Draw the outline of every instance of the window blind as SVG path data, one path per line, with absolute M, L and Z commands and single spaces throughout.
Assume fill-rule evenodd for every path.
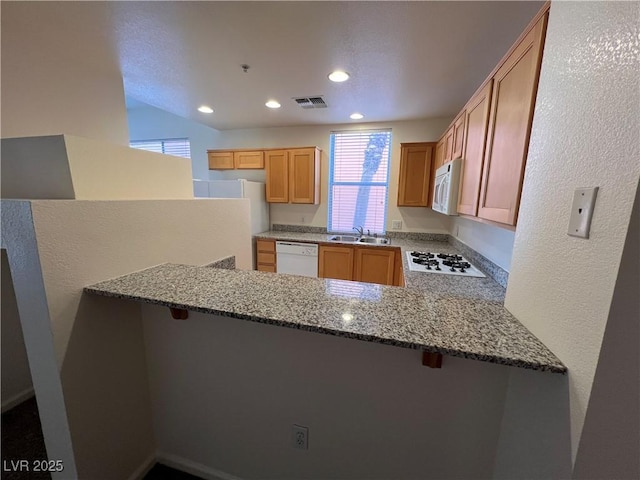
M 351 232 L 354 227 L 361 227 L 374 233 L 384 233 L 386 222 L 391 136 L 391 130 L 335 132 L 330 136 L 330 164 L 329 187 L 328 230 L 335 232 Z
M 154 140 L 132 141 L 130 143 L 130 147 L 159 153 L 183 157 L 186 158 L 191 158 L 190 151 L 190 142 L 188 138 L 178 138 L 176 139 L 162 139 Z

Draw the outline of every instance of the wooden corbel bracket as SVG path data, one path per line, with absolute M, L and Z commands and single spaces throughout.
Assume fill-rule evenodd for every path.
M 422 365 L 432 368 L 442 368 L 442 354 L 438 353 L 427 352 L 423 352 L 422 357 Z
M 176 308 L 171 308 L 170 306 L 170 310 L 172 318 L 178 320 L 184 320 L 188 318 L 188 310 Z

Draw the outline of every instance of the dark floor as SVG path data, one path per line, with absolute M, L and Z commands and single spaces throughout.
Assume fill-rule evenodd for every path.
M 47 457 L 35 396 L 2 414 L 1 424 L 2 434 L 2 468 L 1 479 L 6 480 L 16 480 L 31 479 L 35 480 L 46 479 L 51 479 L 51 475 L 45 471 L 33 471 L 40 460 L 47 460 Z M 21 459 L 23 463 L 18 463 Z
M 2 469 L 0 476 L 1 480 L 49 480 L 52 476 L 47 472 L 34 472 L 34 468 L 40 460 L 47 460 L 47 456 L 35 397 L 22 403 L 3 414 L 1 426 L 2 434 Z M 157 463 L 144 478 L 144 480 L 203 480 L 200 478 Z
M 202 480 L 201 478 L 193 475 L 176 470 L 161 464 L 156 464 L 149 472 L 144 478 L 143 480 Z

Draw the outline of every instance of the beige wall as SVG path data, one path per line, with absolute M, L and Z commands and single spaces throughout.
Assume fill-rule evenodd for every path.
M 235 255 L 239 268 L 251 268 L 251 245 L 249 231 L 249 202 L 244 199 L 155 201 L 3 201 L 3 245 L 7 250 L 12 272 L 28 270 L 20 266 L 22 261 L 37 261 L 41 267 L 40 273 L 32 269 L 31 277 L 14 282 L 21 315 L 25 308 L 33 325 L 40 325 L 31 336 L 25 334 L 30 361 L 39 374 L 34 374 L 34 385 L 41 410 L 46 444 L 50 455 L 61 441 L 58 428 L 45 428 L 48 424 L 63 421 L 69 433 L 79 478 L 128 478 L 154 458 L 155 453 L 140 309 L 138 304 L 82 295 L 83 286 L 164 262 L 204 264 L 228 255 Z M 30 223 L 34 236 L 33 248 L 26 252 L 23 239 L 15 227 Z M 43 302 L 41 311 L 29 311 L 30 306 Z M 40 281 L 43 287 L 40 295 L 35 287 Z M 54 386 L 43 388 L 44 382 L 54 382 Z M 34 344 L 33 335 L 38 335 L 39 345 Z M 20 211 L 11 216 L 15 206 Z
M 176 199 L 193 198 L 191 163 L 188 159 L 145 151 L 85 138 L 68 135 L 2 139 L 2 198 L 103 200 L 110 199 Z
M 322 149 L 321 181 L 321 205 L 282 205 L 272 204 L 270 210 L 272 223 L 305 225 L 326 227 L 327 222 L 329 155 L 329 136 L 332 131 L 368 129 L 391 128 L 392 132 L 390 183 L 387 222 L 387 230 L 391 229 L 391 220 L 403 220 L 403 231 L 424 231 L 442 233 L 447 233 L 449 229 L 450 219 L 427 208 L 397 207 L 398 180 L 400 156 L 400 143 L 431 141 L 436 141 L 450 122 L 450 118 L 417 121 L 393 122 L 374 124 L 352 124 L 232 130 L 221 131 L 215 148 L 269 148 L 307 146 L 317 146 Z M 264 172 L 238 171 L 211 171 L 211 178 L 247 178 L 264 181 Z
M 153 411 L 160 459 L 205 478 L 354 480 L 361 479 L 429 480 L 490 478 L 503 405 L 509 367 L 447 356 L 441 370 L 422 367 L 420 351 L 193 312 L 187 322 L 175 322 L 165 309 L 145 304 L 142 308 Z M 306 452 L 292 448 L 292 424 L 309 427 L 309 448 Z M 538 376 L 555 376 L 534 371 Z
M 3 2 L 1 23 L 1 94 L 2 138 L 66 133 L 102 140 L 121 145 L 128 145 L 128 131 L 122 78 L 117 63 L 103 64 L 100 70 L 90 68 L 80 59 L 66 57 L 57 40 L 43 33 L 48 30 L 45 19 L 41 22 L 42 13 L 34 9 L 38 3 L 24 2 Z
M 29 366 L 15 294 L 7 257 L 6 250 L 2 249 L 0 270 L 1 276 L 1 314 L 0 318 L 1 326 L 1 347 L 0 352 L 2 408 L 2 413 L 33 395 L 33 388 Z
M 640 120 L 638 113 L 640 86 L 637 39 L 640 32 L 640 13 L 637 4 L 622 2 L 552 2 L 528 159 L 505 306 L 567 365 L 571 454 L 574 459 L 579 442 L 612 300 L 640 172 Z M 588 186 L 599 186 L 589 240 L 567 236 L 567 228 L 574 189 Z M 535 456 L 535 448 L 522 457 L 510 449 L 517 439 L 505 437 L 505 450 L 499 460 L 505 478 L 539 478 L 535 472 L 522 468 Z M 518 441 L 540 442 L 529 433 L 551 424 L 533 424 L 534 415 L 505 417 L 505 425 L 518 426 Z M 509 398 L 524 411 L 538 408 L 527 388 L 514 388 Z
M 214 148 L 219 131 L 207 126 L 151 106 L 127 109 L 127 114 L 130 138 L 132 140 L 151 140 L 169 138 L 188 138 L 190 143 L 193 174 L 193 178 L 207 180 L 209 176 L 207 150 Z

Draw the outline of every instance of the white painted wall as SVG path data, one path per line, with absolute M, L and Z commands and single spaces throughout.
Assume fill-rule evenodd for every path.
M 511 230 L 455 216 L 451 218 L 450 234 L 487 258 L 508 272 L 510 269 L 515 232 Z
M 391 230 L 391 220 L 403 220 L 403 231 L 425 231 L 437 233 L 447 233 L 449 229 L 449 219 L 426 208 L 404 207 L 397 208 L 398 181 L 400 156 L 400 143 L 436 141 L 450 122 L 451 118 L 442 118 L 419 121 L 393 122 L 378 124 L 353 124 L 230 130 L 220 132 L 219 141 L 215 148 L 270 148 L 308 146 L 318 146 L 322 151 L 321 176 L 321 205 L 271 204 L 271 223 L 318 226 L 325 227 L 327 222 L 329 157 L 329 136 L 332 131 L 392 128 L 391 166 L 387 224 L 387 229 Z M 211 171 L 212 178 L 244 178 L 249 171 Z M 259 172 L 262 176 L 264 182 L 264 172 Z
M 589 402 L 574 469 L 574 479 L 640 479 L 640 370 L 640 304 L 637 296 L 640 291 L 640 188 L 637 193 L 617 279 Z
M 640 119 L 638 112 L 640 97 L 639 55 L 640 11 L 636 2 L 553 2 L 551 9 L 517 230 L 505 306 L 526 326 L 546 344 L 569 368 L 568 380 L 571 461 L 576 455 L 607 321 L 640 172 Z M 529 409 L 536 409 L 535 399 L 525 385 L 517 385 L 512 374 L 504 422 L 503 448 L 498 455 L 497 470 L 499 478 L 547 478 L 535 467 L 543 462 L 534 460 L 542 449 L 534 448 L 527 452 L 516 452 L 514 445 L 521 442 L 540 445 L 530 432 L 553 427 L 550 422 L 534 425 L 535 417 L 523 415 Z M 600 186 L 589 240 L 577 239 L 566 234 L 574 188 L 586 186 Z
M 218 131 L 210 127 L 170 113 L 152 106 L 128 108 L 127 113 L 130 140 L 151 140 L 171 138 L 188 138 L 190 142 L 193 178 L 208 180 L 210 176 L 208 166 L 207 149 L 213 149 L 218 142 Z
M 234 254 L 239 268 L 251 268 L 251 244 L 249 232 L 249 202 L 245 199 L 153 201 L 2 201 L 3 243 L 9 258 L 14 281 L 21 318 L 30 318 L 23 325 L 36 393 L 38 399 L 47 449 L 51 458 L 67 458 L 71 469 L 74 457 L 80 478 L 128 478 L 153 457 L 155 450 L 139 304 L 82 295 L 82 287 L 96 282 L 165 262 L 203 264 Z M 60 428 L 67 429 L 74 456 L 59 457 Z M 33 243 L 27 252 L 21 229 L 33 231 Z M 22 268 L 22 261 L 39 263 L 41 270 Z M 42 310 L 32 310 L 38 304 Z
M 191 163 L 188 159 L 145 151 L 85 138 L 67 135 L 2 139 L 2 198 L 61 199 L 140 199 L 193 198 Z
M 42 33 L 42 22 L 33 20 L 41 18 L 40 13 L 24 2 L 9 2 L 2 5 L 2 26 L 1 65 L 2 79 L 1 104 L 2 138 L 51 135 L 66 133 L 128 146 L 128 134 L 122 77 L 116 63 L 104 63 L 101 70 L 93 70 L 77 58 L 69 59 L 60 51 L 57 41 Z
M 185 323 L 172 320 L 166 309 L 146 305 L 142 307 L 155 430 L 161 459 L 167 458 L 182 467 L 196 467 L 193 473 L 226 473 L 245 479 L 415 479 L 490 478 L 509 367 L 450 357 L 445 359 L 441 370 L 424 367 L 418 351 L 193 312 Z M 303 451 L 292 448 L 292 424 L 309 426 L 309 450 Z
M 0 351 L 2 409 L 2 413 L 33 395 L 33 388 L 29 366 L 15 294 L 7 257 L 6 250 L 2 249 L 0 270 L 1 276 L 1 314 L 0 318 L 1 328 L 1 347 Z

